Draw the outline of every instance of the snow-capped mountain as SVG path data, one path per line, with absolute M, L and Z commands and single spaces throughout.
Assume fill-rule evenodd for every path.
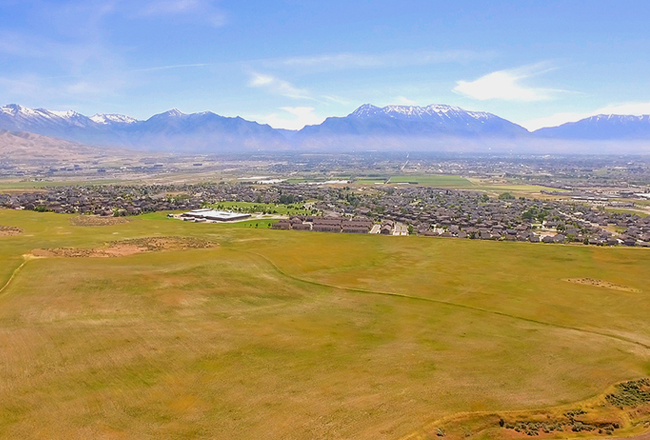
M 650 141 L 650 115 L 637 116 L 629 115 L 597 115 L 576 122 L 568 123 L 555 127 L 542 128 L 534 132 L 535 136 L 547 138 L 560 139 L 583 140 L 646 140 Z
M 350 117 L 361 118 L 370 118 L 385 115 L 398 119 L 408 120 L 406 119 L 426 121 L 445 119 L 461 118 L 467 116 L 477 119 L 486 119 L 494 115 L 484 112 L 477 112 L 467 111 L 459 107 L 439 104 L 434 104 L 424 107 L 416 106 L 390 105 L 382 108 L 374 106 L 370 104 L 364 104 L 349 115 Z
M 94 122 L 98 124 L 106 125 L 115 124 L 132 124 L 138 122 L 138 120 L 134 118 L 128 116 L 117 114 L 95 114 L 89 118 Z
M 92 145 L 126 147 L 151 150 L 219 152 L 246 149 L 270 148 L 281 149 L 286 147 L 286 139 L 269 126 L 245 120 L 239 117 L 231 118 L 220 116 L 211 112 L 185 114 L 176 109 L 155 115 L 143 122 L 128 116 L 116 114 L 98 114 L 88 117 L 72 111 L 51 111 L 43 109 L 32 109 L 13 104 L 0 107 L 0 129 L 16 132 L 28 132 Z
M 621 152 L 621 141 L 635 141 L 635 151 L 647 151 L 645 145 L 650 143 L 650 116 L 599 115 L 576 122 L 530 132 L 518 125 L 490 113 L 465 110 L 459 107 L 445 105 L 413 106 L 393 105 L 382 107 L 364 104 L 345 117 L 329 117 L 320 125 L 307 126 L 298 131 L 281 130 L 237 117 L 224 117 L 211 112 L 186 114 L 176 109 L 157 114 L 146 120 L 140 120 L 120 114 L 98 114 L 88 117 L 74 111 L 56 111 L 29 108 L 12 104 L 0 107 L 0 130 L 32 133 L 96 146 L 133 148 L 143 150 L 210 153 L 266 150 L 339 150 L 475 151 L 542 152 L 567 150 L 567 141 L 573 141 L 571 151 L 604 152 L 614 148 Z M 595 141 L 610 141 L 607 145 L 596 146 Z
M 42 127 L 44 129 L 49 126 L 54 131 L 56 127 L 61 128 L 65 126 L 82 127 L 93 125 L 93 121 L 89 118 L 73 111 L 52 111 L 44 109 L 32 109 L 14 104 L 0 107 L 0 122 L 2 129 L 31 131 L 29 128 L 36 126 Z
M 301 136 L 368 136 L 385 135 L 405 137 L 439 136 L 470 137 L 476 138 L 485 137 L 497 137 L 510 138 L 528 135 L 528 131 L 522 127 L 489 113 L 468 111 L 458 107 L 443 105 L 430 105 L 425 107 L 392 105 L 381 108 L 366 103 L 345 117 L 334 117 L 326 119 L 322 124 L 303 128 L 300 132 Z

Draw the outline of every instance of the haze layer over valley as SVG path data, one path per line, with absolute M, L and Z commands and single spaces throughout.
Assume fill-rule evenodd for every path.
M 9 105 L 0 108 L 0 129 L 16 132 L 28 132 L 96 146 L 121 147 L 144 151 L 187 153 L 215 153 L 251 151 L 368 151 L 492 152 L 537 153 L 650 153 L 650 116 L 641 117 L 613 115 L 588 118 L 575 123 L 541 129 L 531 132 L 520 126 L 490 113 L 470 111 L 458 107 L 443 105 L 431 105 L 426 107 L 393 105 L 380 108 L 366 103 L 345 117 L 329 117 L 321 124 L 307 126 L 298 131 L 279 130 L 237 117 L 224 117 L 211 112 L 185 114 L 176 109 L 155 115 L 146 120 L 137 120 L 126 115 L 98 114 L 88 117 L 72 111 L 54 111 Z

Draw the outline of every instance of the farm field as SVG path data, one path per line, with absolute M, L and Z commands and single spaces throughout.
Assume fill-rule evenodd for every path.
M 78 181 L 74 180 L 64 180 L 48 181 L 44 180 L 40 181 L 21 181 L 13 179 L 0 179 L 0 192 L 16 190 L 14 191 L 27 191 L 35 189 L 43 189 L 49 187 L 69 186 L 80 185 L 103 185 L 120 183 L 119 180 L 102 179 Z
M 456 175 L 428 174 L 422 175 L 400 175 L 390 177 L 389 184 L 402 184 L 407 183 L 442 188 L 481 191 L 493 194 L 498 194 L 506 192 L 510 192 L 518 196 L 525 196 L 532 197 L 540 195 L 540 191 L 544 190 L 553 191 L 562 191 L 555 188 L 526 184 L 515 182 L 496 183 L 476 178 L 466 178 Z M 358 183 L 374 184 L 374 181 L 365 182 L 359 180 Z
M 530 438 L 512 431 L 479 429 L 480 415 L 547 408 L 586 408 L 616 383 L 650 376 L 650 252 L 643 249 L 612 248 L 283 231 L 243 224 L 195 224 L 166 218 L 166 213 L 147 214 L 108 226 L 77 226 L 70 215 L 0 210 L 0 225 L 22 229 L 22 234 L 0 237 L 0 438 L 203 439 L 446 439 L 436 434 L 439 419 L 451 420 L 447 437 L 455 440 L 453 423 L 458 414 L 477 414 L 477 418 L 457 421 L 462 438 Z M 644 430 L 622 418 L 621 436 Z M 575 283 L 574 279 L 602 280 L 600 284 Z M 558 439 L 574 436 L 566 432 L 547 435 Z M 592 438 L 599 434 L 582 432 L 574 435 Z
M 426 175 L 407 175 L 391 176 L 389 183 L 393 184 L 404 183 L 413 183 L 421 185 L 431 186 L 443 188 L 468 189 L 474 186 L 472 182 L 460 176 L 452 175 L 445 175 L 430 174 Z

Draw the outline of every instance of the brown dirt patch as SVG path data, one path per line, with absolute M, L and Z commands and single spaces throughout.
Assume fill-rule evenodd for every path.
M 194 249 L 203 249 L 216 247 L 218 244 L 211 241 L 188 237 L 147 237 L 145 238 L 133 239 L 111 242 L 101 248 L 60 248 L 36 249 L 32 251 L 32 255 L 36 257 L 53 257 L 76 258 L 82 257 L 99 258 L 116 257 L 132 255 L 144 252 L 151 252 Z
M 640 292 L 640 290 L 627 286 L 617 284 L 602 280 L 595 279 L 591 278 L 572 278 L 563 280 L 572 283 L 587 285 L 615 290 L 621 291 L 634 292 Z
M 92 227 L 105 226 L 109 226 L 123 224 L 127 223 L 131 220 L 123 217 L 106 217 L 90 215 L 84 215 L 82 216 L 77 216 L 70 219 L 71 224 L 75 226 L 85 226 Z
M 21 228 L 10 226 L 6 226 L 0 225 L 0 236 L 15 236 L 20 235 L 24 232 Z

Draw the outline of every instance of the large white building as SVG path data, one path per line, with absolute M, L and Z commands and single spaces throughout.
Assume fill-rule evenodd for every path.
M 237 213 L 229 211 L 222 211 L 210 209 L 199 209 L 181 214 L 182 219 L 208 220 L 211 221 L 226 222 L 230 221 L 243 220 L 251 217 L 250 214 L 241 213 Z

